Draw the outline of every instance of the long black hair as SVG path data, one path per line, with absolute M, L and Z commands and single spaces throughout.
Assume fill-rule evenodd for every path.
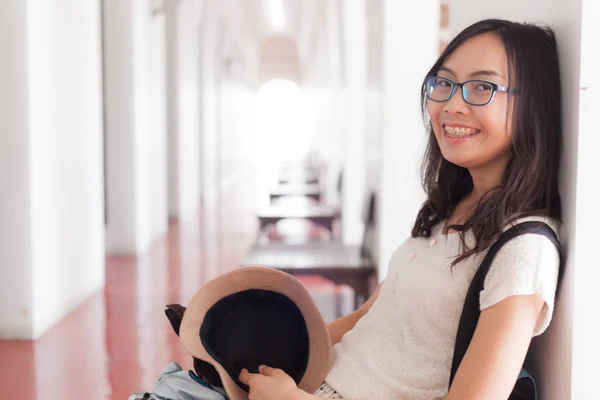
M 463 247 L 462 253 L 454 260 L 453 265 L 488 248 L 500 235 L 505 225 L 516 218 L 533 215 L 546 216 L 561 221 L 561 203 L 558 187 L 559 166 L 562 146 L 561 93 L 559 65 L 555 35 L 549 27 L 494 19 L 488 19 L 471 25 L 456 36 L 447 46 L 426 77 L 435 76 L 444 62 L 459 46 L 472 37 L 486 33 L 494 33 L 502 40 L 507 54 L 509 77 L 508 86 L 518 88 L 518 93 L 508 104 L 513 107 L 512 130 L 513 134 L 509 150 L 509 159 L 501 184 L 484 195 L 462 225 L 448 226 L 459 232 Z M 428 198 L 418 213 L 412 232 L 412 237 L 429 237 L 434 226 L 448 218 L 459 202 L 473 190 L 473 183 L 469 171 L 444 159 L 427 116 L 427 98 L 424 87 L 421 96 L 423 118 L 428 123 L 429 139 L 422 165 L 422 184 Z M 469 228 L 474 235 L 475 243 L 472 247 L 467 246 L 465 236 Z

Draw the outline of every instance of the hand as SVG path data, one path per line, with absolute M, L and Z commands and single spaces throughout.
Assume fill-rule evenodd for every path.
M 250 387 L 249 400 L 278 400 L 285 399 L 294 400 L 305 394 L 302 390 L 298 388 L 294 380 L 282 370 L 273 368 L 266 366 L 259 366 L 259 373 L 255 374 L 250 373 L 244 368 L 239 377 L 240 381 Z

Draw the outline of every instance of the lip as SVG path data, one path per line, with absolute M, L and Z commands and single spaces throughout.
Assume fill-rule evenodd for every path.
M 441 124 L 443 133 L 443 137 L 445 141 L 455 144 L 458 143 L 463 143 L 471 140 L 477 136 L 481 131 L 481 130 L 472 126 L 459 123 L 450 122 L 446 122 Z M 457 128 L 465 128 L 478 130 L 479 132 L 472 136 L 466 137 L 449 137 L 445 129 L 445 125 L 446 126 Z
M 445 126 L 460 128 L 466 128 L 478 130 L 481 130 L 477 128 L 469 125 L 459 123 L 449 122 L 444 122 L 441 124 L 443 128 Z

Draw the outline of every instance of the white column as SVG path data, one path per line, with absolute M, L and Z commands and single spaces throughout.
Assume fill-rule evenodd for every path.
M 0 50 L 9 61 L 0 65 L 0 106 L 2 110 L 0 146 L 0 221 L 0 338 L 36 339 L 104 284 L 102 149 L 102 122 L 100 4 L 66 0 L 51 4 L 40 1 L 23 2 L 14 0 L 2 2 L 0 9 Z
M 597 313 L 591 311 L 597 302 L 595 284 L 600 276 L 596 266 L 595 238 L 599 221 L 595 205 L 597 181 L 598 159 L 596 152 L 598 145 L 594 110 L 591 105 L 599 100 L 593 98 L 593 93 L 599 89 L 594 83 L 598 70 L 590 71 L 589 80 L 590 92 L 584 93 L 580 90 L 583 69 L 582 24 L 583 16 L 596 19 L 587 20 L 588 30 L 584 31 L 586 43 L 585 51 L 598 57 L 597 42 L 598 29 L 593 27 L 600 15 L 593 1 L 586 2 L 586 10 L 582 9 L 583 0 L 532 0 L 525 2 L 517 0 L 505 0 L 501 2 L 485 3 L 475 0 L 451 0 L 449 5 L 450 31 L 452 37 L 472 22 L 490 17 L 547 24 L 556 32 L 561 66 L 564 147 L 561 186 L 564 224 L 561 231 L 561 238 L 566 251 L 566 273 L 553 321 L 549 330 L 533 348 L 533 356 L 529 366 L 540 383 L 540 397 L 548 400 L 593 399 L 597 397 L 596 376 L 594 372 L 600 352 L 597 341 L 600 331 L 600 325 L 595 324 L 599 318 L 589 318 Z
M 348 0 L 340 3 L 342 15 L 343 49 L 343 90 L 345 102 L 341 138 L 345 148 L 343 192 L 342 227 L 343 240 L 347 244 L 355 245 L 361 243 L 363 231 L 362 212 L 364 207 L 365 195 L 365 163 L 366 125 L 365 117 L 366 113 L 367 55 L 367 33 L 366 6 L 364 0 Z
M 382 6 L 380 1 L 369 1 L 367 7 L 368 33 L 368 41 L 367 91 L 365 105 L 365 122 L 366 126 L 365 145 L 365 182 L 368 193 L 374 192 L 379 194 L 381 185 L 381 167 L 383 124 L 383 112 L 382 101 L 383 95 L 382 78 L 383 56 L 382 52 L 383 42 L 382 37 L 383 31 L 382 20 L 383 22 Z M 368 235 L 372 235 L 371 243 L 379 243 L 379 229 L 375 229 Z M 371 250 L 373 259 L 379 260 L 379 246 L 375 246 Z
M 541 364 L 545 359 L 543 351 L 550 349 L 555 356 L 554 364 L 544 371 L 544 386 L 548 399 L 560 399 L 553 391 L 559 385 L 564 385 L 566 390 L 566 381 L 562 379 L 563 369 L 560 358 L 562 351 L 554 348 L 559 346 L 566 347 L 569 337 L 569 317 L 572 317 L 572 332 L 571 399 L 591 400 L 598 396 L 597 379 L 597 366 L 600 355 L 600 313 L 593 311 L 599 302 L 597 294 L 600 277 L 597 258 L 597 234 L 600 218 L 598 211 L 598 172 L 600 168 L 598 124 L 597 116 L 600 109 L 600 85 L 597 78 L 600 73 L 600 47 L 598 43 L 600 36 L 600 3 L 596 0 L 583 0 L 581 12 L 577 15 L 573 9 L 573 18 L 582 17 L 581 70 L 579 89 L 580 114 L 578 135 L 568 124 L 564 131 L 570 138 L 572 155 L 564 160 L 572 163 L 576 156 L 576 165 L 567 165 L 563 175 L 563 187 L 575 192 L 575 210 L 571 209 L 564 217 L 569 219 L 571 235 L 567 240 L 571 243 L 568 253 L 571 278 L 565 280 L 564 296 L 572 298 L 572 315 L 567 312 L 570 308 L 568 299 L 562 309 L 562 321 L 554 330 L 554 338 L 550 338 L 538 358 Z M 576 44 L 569 42 L 570 38 L 560 37 L 563 52 Z M 574 61 L 563 54 L 562 65 L 563 73 L 568 72 L 563 65 Z M 563 98 L 563 108 L 575 107 Z M 568 89 L 575 97 L 578 86 Z M 577 27 L 577 23 L 571 22 L 570 30 Z M 564 2 L 563 9 L 572 6 Z M 574 127 L 574 121 L 564 121 Z M 556 381 L 563 381 L 562 384 L 551 384 Z M 577 139 L 576 152 L 573 143 Z M 572 55 L 576 57 L 576 47 Z
M 140 0 L 132 1 L 104 0 L 104 47 L 107 154 L 107 169 L 108 219 L 106 231 L 107 251 L 112 254 L 138 254 L 143 252 L 158 238 L 166 232 L 168 215 L 167 186 L 166 88 L 165 49 L 165 14 L 152 15 L 147 2 Z
M 180 174 L 179 165 L 179 128 L 178 107 L 179 85 L 178 78 L 179 62 L 178 51 L 179 47 L 178 42 L 180 39 L 178 33 L 178 10 L 180 7 L 180 2 L 165 2 L 165 27 L 167 82 L 167 124 L 168 146 L 168 203 L 169 217 L 179 218 L 179 201 L 180 193 L 179 178 Z
M 200 200 L 200 171 L 201 97 L 202 93 L 201 78 L 202 66 L 200 62 L 201 44 L 200 26 L 202 2 L 193 0 L 188 0 L 181 2 L 166 2 L 166 27 L 167 97 L 168 153 L 168 192 L 169 216 L 184 220 L 198 211 Z
M 212 204 L 217 201 L 219 183 L 217 165 L 219 161 L 217 155 L 218 148 L 219 116 L 220 60 L 218 51 L 222 41 L 222 26 L 217 19 L 208 18 L 202 29 L 202 84 L 203 88 L 202 109 L 201 159 L 202 191 L 203 201 L 207 204 Z M 206 9 L 211 10 L 210 6 Z
M 25 338 L 33 336 L 32 259 L 32 241 L 30 179 L 29 120 L 27 81 L 27 4 L 20 0 L 11 0 L 0 3 L 0 53 L 10 58 L 10 62 L 0 62 L 0 87 L 4 88 L 0 94 L 0 132 L 0 189 L 3 194 L 0 198 L 0 265 L 0 338 Z
M 381 168 L 381 188 L 379 196 L 377 217 L 379 245 L 379 278 L 383 279 L 387 271 L 389 259 L 392 253 L 410 233 L 419 208 L 424 200 L 424 196 L 420 183 L 420 165 L 427 138 L 425 128 L 422 122 L 419 98 L 424 77 L 439 55 L 439 21 L 440 7 L 439 0 L 423 0 L 419 2 L 409 2 L 393 0 L 383 0 L 383 50 L 383 128 Z
M 136 233 L 136 202 L 135 177 L 134 103 L 133 59 L 129 50 L 133 48 L 133 36 L 130 32 L 133 21 L 133 3 L 114 0 L 105 0 L 103 4 L 104 80 L 106 151 L 107 213 L 106 245 L 108 253 L 138 253 Z

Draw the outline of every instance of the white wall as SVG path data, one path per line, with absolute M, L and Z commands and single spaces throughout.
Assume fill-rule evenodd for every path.
M 167 180 L 167 150 L 166 117 L 166 77 L 165 36 L 165 13 L 153 16 L 148 13 L 148 0 L 136 0 L 134 8 L 134 45 L 133 49 L 134 63 L 134 79 L 135 141 L 138 145 L 136 157 L 136 171 L 139 175 L 136 185 L 139 200 L 137 212 L 138 249 L 144 251 L 167 231 L 168 219 Z
M 346 79 L 346 63 L 352 62 L 344 59 L 344 53 L 346 49 L 343 24 L 346 16 L 344 12 L 347 8 L 344 2 L 338 1 L 315 2 L 314 19 L 312 26 L 313 32 L 309 35 L 312 39 L 307 41 L 302 73 L 303 79 L 302 86 L 306 91 L 310 103 L 311 123 L 311 148 L 316 150 L 326 164 L 325 174 L 322 178 L 326 201 L 337 205 L 341 199 L 342 213 L 355 222 L 342 226 L 342 239 L 354 244 L 362 226 L 355 219 L 361 217 L 348 211 L 344 198 L 339 199 L 336 192 L 339 173 L 347 164 L 348 138 L 348 115 L 349 107 L 344 86 Z M 345 171 L 345 185 L 352 179 L 352 172 Z M 362 179 L 359 175 L 357 185 L 361 186 Z M 362 205 L 362 195 L 357 201 Z M 352 76 L 361 77 L 360 72 Z M 361 11 L 355 6 L 353 11 Z
M 208 18 L 202 29 L 202 85 L 203 89 L 202 98 L 202 124 L 201 147 L 202 154 L 201 161 L 201 176 L 203 201 L 208 204 L 216 201 L 218 194 L 218 179 L 217 162 L 219 119 L 219 98 L 220 76 L 220 65 L 219 50 L 222 43 L 222 27 L 216 19 Z
M 178 13 L 180 2 L 167 2 L 165 5 L 165 25 L 166 65 L 167 111 L 168 161 L 168 216 L 177 218 L 179 213 L 179 122 L 178 113 L 179 107 L 178 103 L 179 87 L 179 44 Z
M 365 143 L 365 183 L 368 192 L 380 193 L 381 184 L 381 169 L 383 117 L 382 97 L 383 93 L 382 80 L 382 63 L 383 59 L 382 48 L 383 44 L 382 37 L 383 32 L 381 0 L 369 0 L 367 5 L 368 35 L 367 57 L 368 61 L 367 70 L 367 90 L 365 102 L 365 122 L 366 126 Z M 375 246 L 372 257 L 379 263 L 379 246 Z M 374 229 L 374 243 L 379 243 L 379 229 Z M 378 210 L 376 210 L 376 225 L 378 217 Z
M 595 372 L 598 355 L 597 339 L 599 326 L 592 323 L 597 320 L 589 319 L 591 307 L 588 301 L 597 301 L 585 290 L 589 285 L 597 282 L 598 274 L 592 261 L 596 256 L 593 243 L 588 243 L 591 232 L 597 229 L 592 217 L 597 214 L 592 203 L 596 195 L 589 192 L 597 178 L 590 172 L 598 169 L 597 155 L 593 154 L 597 148 L 596 130 L 580 119 L 580 108 L 582 118 L 593 113 L 592 105 L 599 100 L 593 98 L 593 88 L 584 97 L 580 90 L 580 75 L 582 52 L 582 0 L 531 0 L 525 3 L 518 0 L 508 0 L 486 4 L 476 0 L 451 0 L 449 7 L 451 36 L 455 35 L 470 23 L 489 17 L 497 17 L 520 21 L 547 23 L 556 32 L 561 64 L 564 146 L 561 186 L 564 224 L 561 231 L 561 238 L 565 248 L 567 262 L 565 275 L 553 322 L 549 330 L 534 347 L 531 367 L 541 384 L 540 390 L 541 398 L 547 400 L 588 399 L 597 398 L 596 377 L 588 375 Z M 598 54 L 590 40 L 597 31 L 592 28 L 584 33 L 588 41 L 586 51 Z M 595 79 L 590 74 L 589 85 L 593 87 Z M 587 20 L 590 25 L 598 20 Z M 582 377 L 589 377 L 588 381 L 582 381 Z M 593 1 L 586 5 L 591 9 Z M 600 16 L 596 8 L 595 18 Z
M 103 221 L 101 68 L 100 29 L 100 3 L 84 3 L 74 0 L 61 0 L 60 4 L 31 0 L 27 2 L 3 2 L 1 15 L 9 18 L 1 24 L 8 31 L 2 42 L 14 55 L 1 72 L 1 79 L 11 79 L 7 88 L 15 92 L 3 91 L 11 103 L 4 130 L 2 150 L 8 154 L 2 158 L 4 170 L 12 175 L 3 179 L 3 209 L 11 214 L 2 220 L 3 261 L 1 283 L 11 285 L 1 291 L 0 338 L 36 339 L 91 294 L 104 285 Z
M 363 223 L 362 219 L 365 199 L 365 181 L 366 107 L 367 63 L 367 31 L 366 4 L 365 0 L 348 0 L 341 3 L 340 9 L 330 8 L 331 13 L 336 11 L 341 13 L 342 28 L 343 58 L 345 108 L 343 131 L 343 142 L 345 146 L 342 228 L 343 239 L 346 244 L 355 245 L 362 243 Z
M 215 15 L 215 18 L 206 18 L 202 26 L 202 82 L 203 92 L 201 100 L 202 111 L 201 164 L 202 195 L 205 208 L 215 211 L 203 216 L 202 221 L 205 228 L 211 230 L 217 230 L 227 237 L 237 238 L 227 245 L 231 252 L 244 252 L 255 238 L 257 226 L 253 199 L 256 198 L 256 168 L 253 149 L 257 139 L 255 127 L 255 94 L 258 71 L 252 68 L 256 60 L 249 60 L 246 53 L 242 54 L 239 49 L 254 47 L 251 36 L 247 38 L 248 42 L 236 42 L 241 36 L 232 36 L 232 30 L 238 28 L 220 19 L 224 17 L 212 13 L 217 4 L 208 1 L 205 11 L 206 15 Z M 210 237 L 211 244 L 205 253 L 208 261 L 206 273 L 208 277 L 213 277 L 220 272 L 217 262 L 209 261 L 218 256 L 215 250 L 221 245 L 218 237 Z
M 201 57 L 201 10 L 202 2 L 189 0 L 182 2 L 167 2 L 166 36 L 167 40 L 167 101 L 169 187 L 168 191 L 169 205 L 169 216 L 185 219 L 199 210 L 200 198 L 201 172 L 200 165 L 201 146 L 200 141 L 202 119 L 201 115 L 202 109 L 201 98 L 202 94 L 201 77 L 202 72 Z
M 583 0 L 582 5 L 582 33 L 581 66 L 579 110 L 580 114 L 577 150 L 577 174 L 575 222 L 576 239 L 571 239 L 574 248 L 570 251 L 572 259 L 570 266 L 573 275 L 571 285 L 573 300 L 572 316 L 573 322 L 573 345 L 571 398 L 579 400 L 595 399 L 598 395 L 597 380 L 597 363 L 600 356 L 600 313 L 594 311 L 598 303 L 597 284 L 600 280 L 600 273 L 598 269 L 595 234 L 600 223 L 600 215 L 597 211 L 598 192 L 597 187 L 598 178 L 597 174 L 600 169 L 600 158 L 597 151 L 600 147 L 600 137 L 597 132 L 597 116 L 600 109 L 600 84 L 596 81 L 600 70 L 600 47 L 597 42 L 600 37 L 600 2 L 593 0 Z M 547 379 L 558 379 L 558 375 L 553 375 L 551 369 Z
M 133 7 L 131 3 L 115 0 L 104 0 L 103 5 L 103 24 L 105 91 L 106 170 L 107 192 L 107 210 L 106 245 L 108 253 L 136 253 L 138 249 L 136 230 L 136 194 L 135 187 L 136 175 L 134 167 L 135 142 L 133 133 L 135 128 L 134 121 L 134 108 L 133 59 L 130 52 L 133 47 L 133 36 L 130 31 L 133 18 Z
M 425 198 L 420 183 L 420 164 L 425 146 L 427 136 L 421 117 L 419 98 L 423 78 L 439 54 L 439 17 L 440 9 L 439 0 L 425 0 L 418 2 L 403 2 L 395 0 L 382 0 L 383 29 L 383 73 L 382 77 L 383 97 L 383 124 L 380 192 L 378 205 L 379 243 L 379 278 L 383 279 L 387 271 L 389 259 L 392 253 L 410 233 L 419 208 Z
M 0 257 L 0 338 L 25 338 L 33 336 L 33 298 L 32 293 L 33 283 L 31 205 L 29 131 L 27 48 L 27 4 L 21 0 L 0 1 L 0 54 L 10 55 L 11 62 L 0 62 L 0 108 L 2 112 L 0 116 L 0 189 Z
M 168 219 L 167 181 L 166 89 L 165 14 L 151 15 L 148 2 L 141 0 L 126 2 L 115 0 L 104 0 L 105 89 L 106 101 L 108 222 L 106 231 L 107 251 L 112 254 L 138 254 L 144 252 L 157 239 L 166 232 Z

